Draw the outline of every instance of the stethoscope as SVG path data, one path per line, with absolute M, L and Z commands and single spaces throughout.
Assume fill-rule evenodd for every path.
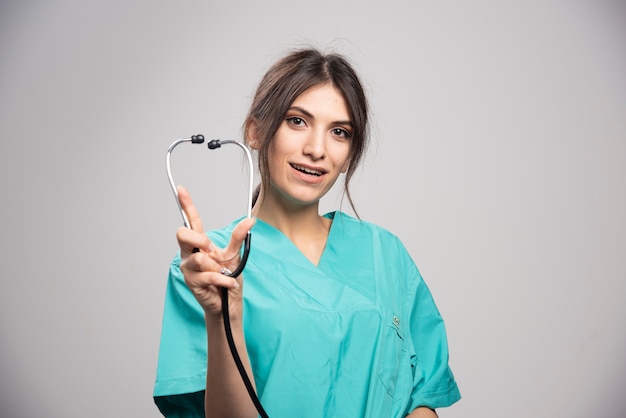
M 228 289 L 222 287 L 222 312 L 227 340 L 232 354 L 240 374 L 251 398 L 257 410 L 262 417 L 267 418 L 268 416 L 264 410 L 256 394 L 239 356 L 232 335 L 228 307 Z M 167 151 L 166 158 L 166 169 L 169 182 L 185 227 L 191 228 L 188 218 L 184 211 L 180 202 L 178 192 L 173 177 L 171 167 L 171 155 L 175 147 L 186 142 L 194 144 L 200 144 L 204 143 L 205 139 L 203 135 L 199 134 L 186 138 L 178 139 L 171 144 Z M 220 148 L 224 144 L 233 144 L 239 146 L 245 153 L 249 164 L 248 203 L 247 217 L 251 218 L 253 195 L 253 160 L 250 151 L 246 145 L 240 142 L 231 140 L 218 140 L 211 140 L 207 142 L 208 149 L 212 150 Z M 244 269 L 247 262 L 250 250 L 251 232 L 248 230 L 243 247 L 244 247 L 240 262 L 236 269 L 232 272 L 224 267 L 221 273 L 234 278 L 239 276 Z M 194 252 L 200 251 L 195 247 Z

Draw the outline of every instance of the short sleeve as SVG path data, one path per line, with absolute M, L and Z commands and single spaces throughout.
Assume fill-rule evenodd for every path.
M 205 391 L 203 390 L 198 392 L 175 395 L 159 396 L 154 398 L 155 403 L 164 417 L 173 418 L 205 418 L 204 403 L 204 399 Z
M 153 393 L 156 403 L 163 412 L 162 406 L 169 411 L 177 405 L 181 408 L 193 408 L 193 406 L 180 404 L 189 401 L 190 397 L 173 397 L 173 395 L 182 395 L 196 393 L 205 390 L 207 357 L 206 331 L 203 310 L 186 285 L 180 269 L 181 258 L 177 255 L 173 260 L 170 266 L 166 291 L 156 380 Z M 172 412 L 169 416 L 179 416 Z M 203 408 L 203 402 L 199 405 Z
M 413 388 L 409 404 L 408 413 L 418 407 L 423 406 L 433 409 L 450 406 L 461 398 L 457 384 L 448 363 L 449 359 L 447 337 L 444 322 L 436 306 L 430 291 L 414 264 L 412 268 L 417 278 L 415 291 L 410 314 L 410 329 L 414 351 L 411 356 L 411 364 L 413 368 Z

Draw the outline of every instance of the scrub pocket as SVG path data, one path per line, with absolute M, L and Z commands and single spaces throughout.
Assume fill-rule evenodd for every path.
M 381 341 L 379 371 L 378 376 L 388 395 L 393 398 L 398 376 L 399 370 L 406 351 L 404 340 L 400 326 L 401 319 L 397 315 L 390 313 L 385 319 L 381 333 Z

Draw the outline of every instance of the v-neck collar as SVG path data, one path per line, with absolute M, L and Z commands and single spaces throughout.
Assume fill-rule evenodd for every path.
M 320 265 L 322 265 L 329 246 L 335 232 L 335 220 L 336 210 L 323 215 L 324 218 L 331 220 L 331 224 L 325 244 L 317 264 L 315 264 L 297 247 L 293 241 L 277 228 L 270 224 L 262 220 L 257 218 L 256 223 L 253 229 L 260 229 L 268 232 L 269 243 L 276 244 L 285 257 L 285 261 L 294 262 L 300 264 L 304 263 L 316 271 L 321 272 Z M 290 260 L 283 244 L 281 241 L 285 242 L 291 253 L 296 254 L 299 260 Z

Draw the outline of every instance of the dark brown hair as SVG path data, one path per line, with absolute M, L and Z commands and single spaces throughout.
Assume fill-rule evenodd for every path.
M 344 57 L 335 53 L 325 54 L 315 49 L 300 49 L 290 53 L 275 63 L 265 74 L 257 89 L 244 125 L 244 134 L 247 141 L 251 124 L 255 123 L 256 133 L 260 142 L 258 161 L 264 191 L 269 185 L 269 151 L 272 141 L 284 118 L 287 111 L 298 96 L 308 89 L 321 84 L 330 83 L 342 93 L 352 120 L 353 127 L 348 169 L 345 176 L 344 191 L 356 215 L 356 209 L 349 190 L 349 183 L 366 149 L 369 135 L 368 124 L 368 104 L 363 87 L 355 71 Z

